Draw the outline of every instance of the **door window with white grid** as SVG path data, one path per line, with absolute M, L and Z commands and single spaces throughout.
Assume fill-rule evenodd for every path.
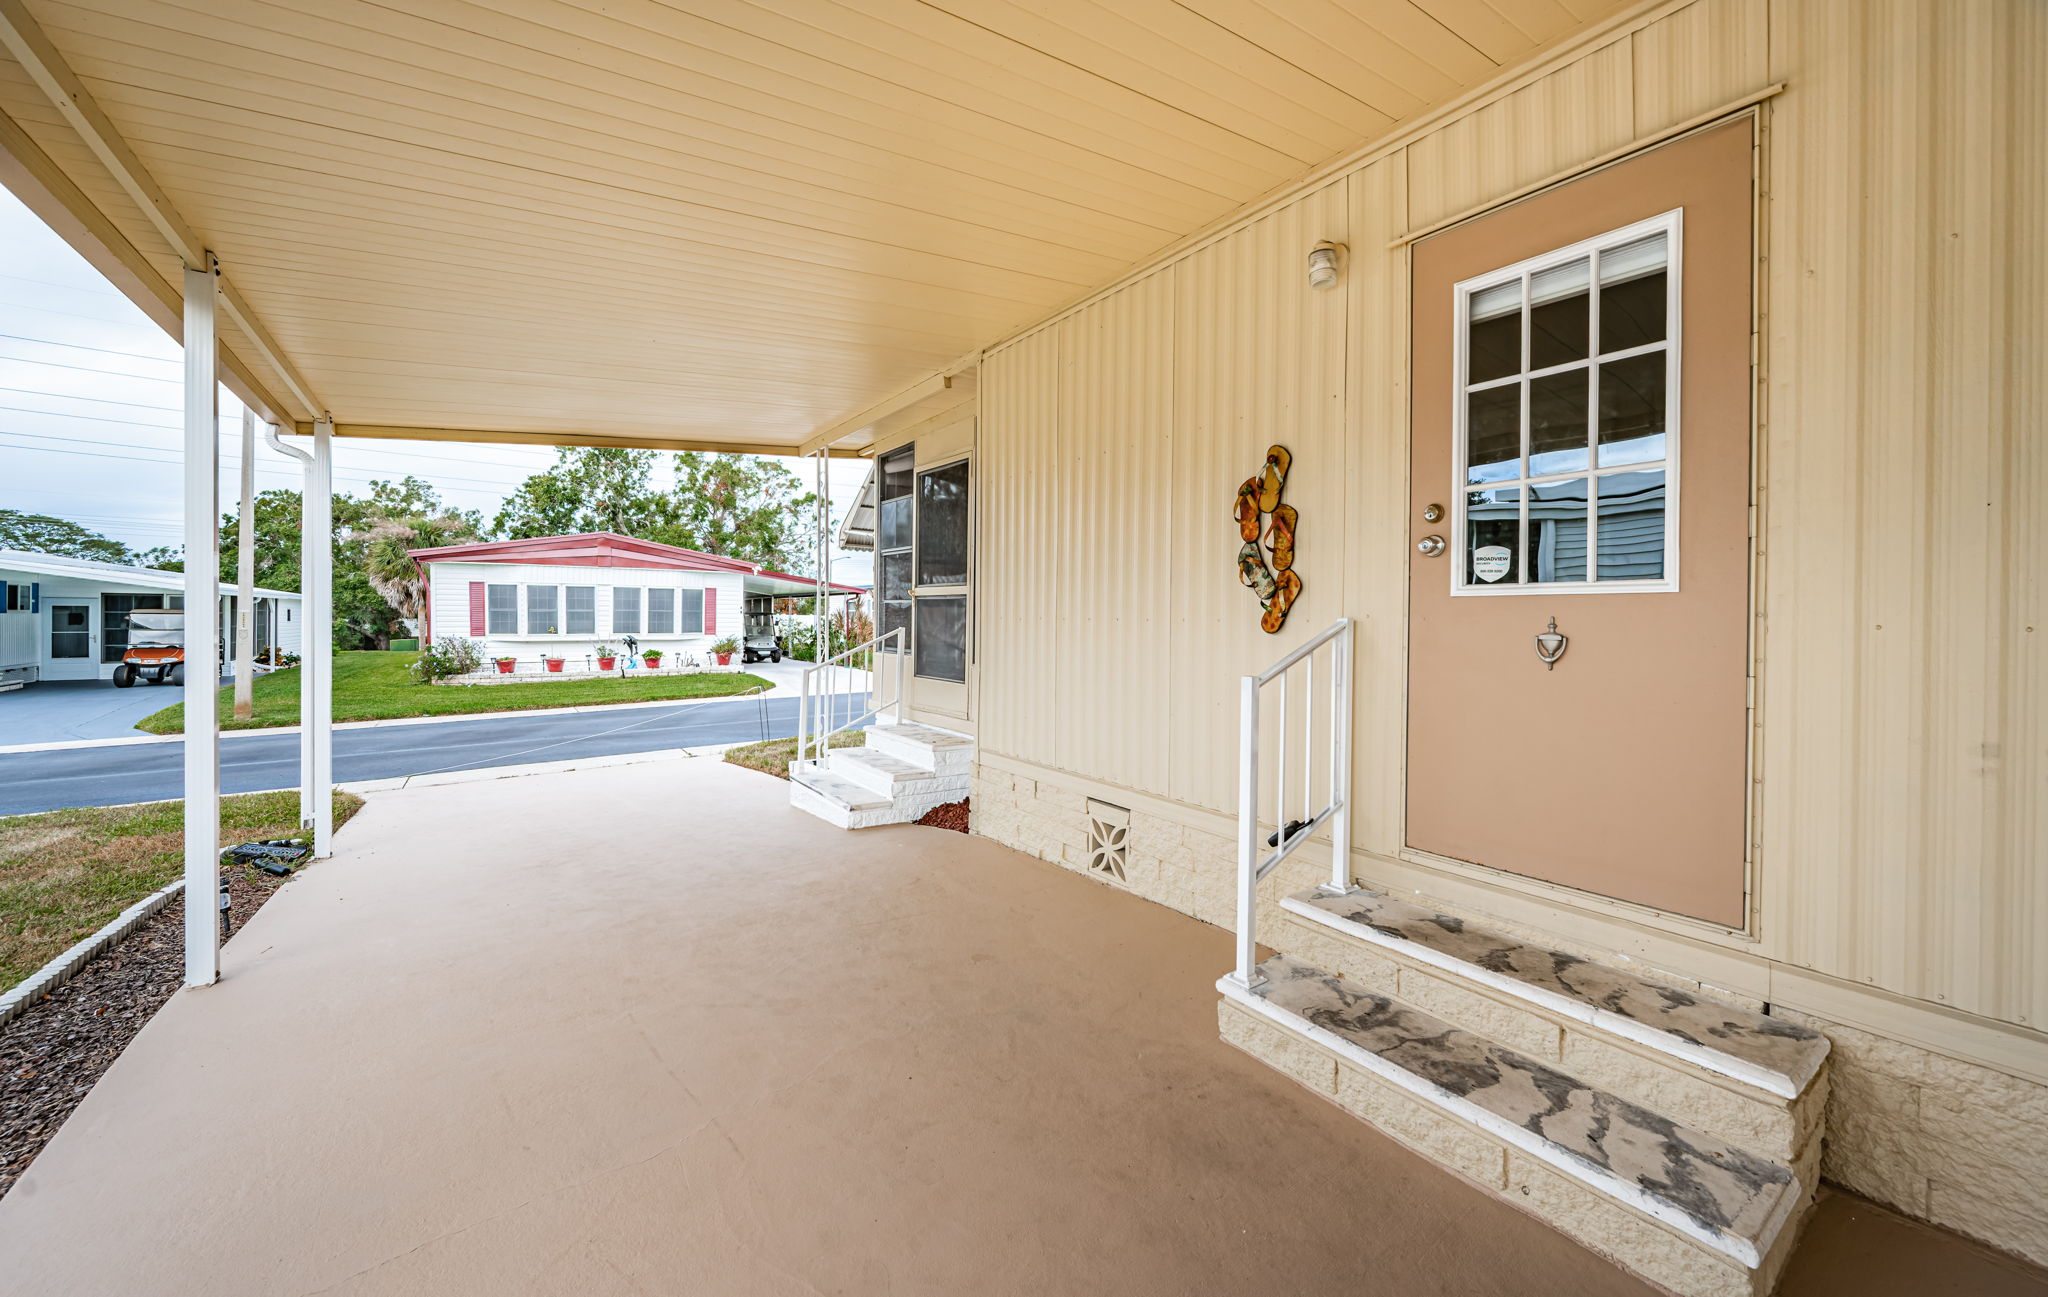
M 1680 214 L 1675 211 L 1457 284 L 1456 527 L 1462 554 L 1453 571 L 1453 594 L 1503 594 L 1561 590 L 1676 590 Z

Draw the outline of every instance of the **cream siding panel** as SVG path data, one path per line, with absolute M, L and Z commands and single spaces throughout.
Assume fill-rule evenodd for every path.
M 1634 132 L 1638 136 L 1684 122 L 1759 89 L 1769 83 L 1769 0 L 1702 0 L 1638 30 L 1632 35 Z
M 1170 268 L 1060 322 L 1059 446 L 1050 472 L 1061 485 L 1049 523 L 1061 538 L 1055 662 L 1056 764 L 1160 796 L 1168 792 L 1169 718 L 1177 713 L 1168 664 L 1189 649 L 1185 635 L 1175 633 L 1171 593 L 1175 553 L 1158 539 L 1171 533 L 1176 512 L 1171 477 L 1159 470 L 1175 458 L 1173 361 L 1176 275 Z M 1104 725 L 1099 718 L 1116 715 L 1157 719 L 1138 725 Z
M 1177 263 L 1174 427 L 1184 440 L 1167 462 L 1177 503 L 1169 542 L 1174 564 L 1171 588 L 1178 650 L 1168 660 L 1173 704 L 1166 721 L 1171 797 L 1217 809 L 1234 805 L 1238 735 L 1237 677 L 1260 670 L 1344 611 L 1344 533 L 1350 516 L 1345 415 L 1345 295 L 1307 287 L 1306 255 L 1319 240 L 1350 241 L 1346 185 L 1328 185 Z M 1305 588 L 1280 635 L 1260 630 L 1258 602 L 1238 580 L 1234 558 L 1241 544 L 1232 515 L 1236 487 L 1262 467 L 1266 448 L 1276 442 L 1291 450 L 1294 465 L 1284 499 L 1299 511 L 1298 570 Z
M 1999 1019 L 2039 1025 L 2048 1009 L 2048 971 L 2040 952 L 2048 914 L 2044 655 L 2044 382 L 2048 382 L 2048 269 L 2038 223 L 2048 203 L 2048 104 L 2039 74 L 2048 50 L 2043 8 L 2025 3 L 1940 7 L 1892 1 L 1854 6 L 1774 5 L 1771 44 L 1788 89 L 1771 116 L 1770 403 L 1763 779 L 1766 937 L 1777 954 L 1799 965 Z
M 1419 228 L 1463 212 L 1494 197 L 1626 145 L 1634 138 L 1630 42 L 1621 38 L 1515 92 L 1482 107 L 1413 142 L 1405 151 L 1409 164 L 1409 228 Z
M 1065 485 L 1051 469 L 1060 457 L 1059 398 L 1060 334 L 1046 328 L 990 355 L 981 366 L 981 423 L 975 481 L 979 513 L 976 585 L 978 673 L 985 686 L 978 701 L 978 739 L 987 749 L 1043 765 L 1055 765 L 1054 727 L 1056 655 L 1065 648 L 1054 631 L 1054 610 L 1060 597 L 1062 565 L 1071 561 L 1072 545 L 1059 529 Z
M 1343 613 L 1357 618 L 1353 726 L 1353 841 L 1359 849 L 1393 856 L 1403 845 L 1406 686 L 1405 681 L 1409 516 L 1409 444 L 1408 253 L 1386 248 L 1405 216 L 1406 161 L 1396 154 L 1349 176 L 1353 239 L 1345 286 L 1351 299 L 1347 435 L 1352 448 L 1344 536 L 1348 566 Z

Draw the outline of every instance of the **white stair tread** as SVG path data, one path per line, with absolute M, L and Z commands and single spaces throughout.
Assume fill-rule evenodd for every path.
M 1336 897 L 1312 890 L 1282 899 L 1284 909 L 1351 936 L 1597 1027 L 1786 1098 L 1796 1098 L 1819 1070 L 1829 1051 L 1828 1039 L 1816 1031 L 1691 991 L 1667 986 L 1564 952 L 1527 943 L 1371 890 L 1357 889 Z
M 1258 966 L 1264 982 L 1247 991 L 1226 976 L 1217 988 L 1234 1001 L 1336 1053 L 1340 1058 L 1474 1125 L 1579 1181 L 1654 1217 L 1749 1268 L 1757 1267 L 1800 1197 L 1800 1186 L 1789 1169 L 1673 1121 L 1513 1051 L 1292 957 L 1280 955 Z
M 795 764 L 790 771 L 791 780 L 853 811 L 883 809 L 891 805 L 890 799 L 809 762 Z
M 896 724 L 878 724 L 872 728 L 871 733 L 878 731 L 888 736 L 919 743 L 936 748 L 966 746 L 972 746 L 974 741 L 971 737 L 914 722 L 903 722 Z
M 858 765 L 887 776 L 894 781 L 934 778 L 934 771 L 872 748 L 859 747 L 833 750 L 828 760 L 833 766 Z

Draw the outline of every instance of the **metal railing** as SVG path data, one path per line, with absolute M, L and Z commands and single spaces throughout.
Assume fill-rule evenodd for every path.
M 1331 880 L 1320 887 L 1332 896 L 1349 890 L 1351 727 L 1351 672 L 1355 623 L 1344 617 L 1260 673 L 1240 678 L 1239 815 L 1236 982 L 1248 988 L 1255 986 L 1257 888 L 1260 881 L 1326 824 L 1330 826 Z M 1278 682 L 1277 764 L 1273 792 L 1273 833 L 1260 838 L 1260 755 L 1262 690 Z M 1319 809 L 1314 805 L 1316 725 L 1316 655 L 1328 645 L 1328 759 L 1323 781 L 1327 795 Z M 1297 670 L 1302 679 L 1299 818 L 1289 818 L 1289 690 Z M 1261 854 L 1261 843 L 1273 849 Z
M 822 763 L 829 751 L 831 738 L 837 733 L 855 727 L 879 715 L 883 708 L 872 704 L 875 660 L 883 644 L 892 644 L 897 668 L 893 700 L 887 705 L 898 724 L 902 723 L 905 688 L 905 630 L 900 626 L 807 667 L 801 675 L 796 762 L 803 762 L 812 754 Z M 837 720 L 833 716 L 840 694 L 830 688 L 814 691 L 812 678 L 822 671 L 857 669 L 867 671 L 869 706 L 859 715 Z M 828 675 L 820 684 L 829 686 L 832 680 Z

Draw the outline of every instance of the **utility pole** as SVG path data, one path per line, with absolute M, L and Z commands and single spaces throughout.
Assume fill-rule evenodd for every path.
M 242 413 L 238 542 L 238 581 L 236 606 L 234 692 L 233 715 L 240 720 L 253 717 L 254 507 L 255 415 L 245 404 Z

